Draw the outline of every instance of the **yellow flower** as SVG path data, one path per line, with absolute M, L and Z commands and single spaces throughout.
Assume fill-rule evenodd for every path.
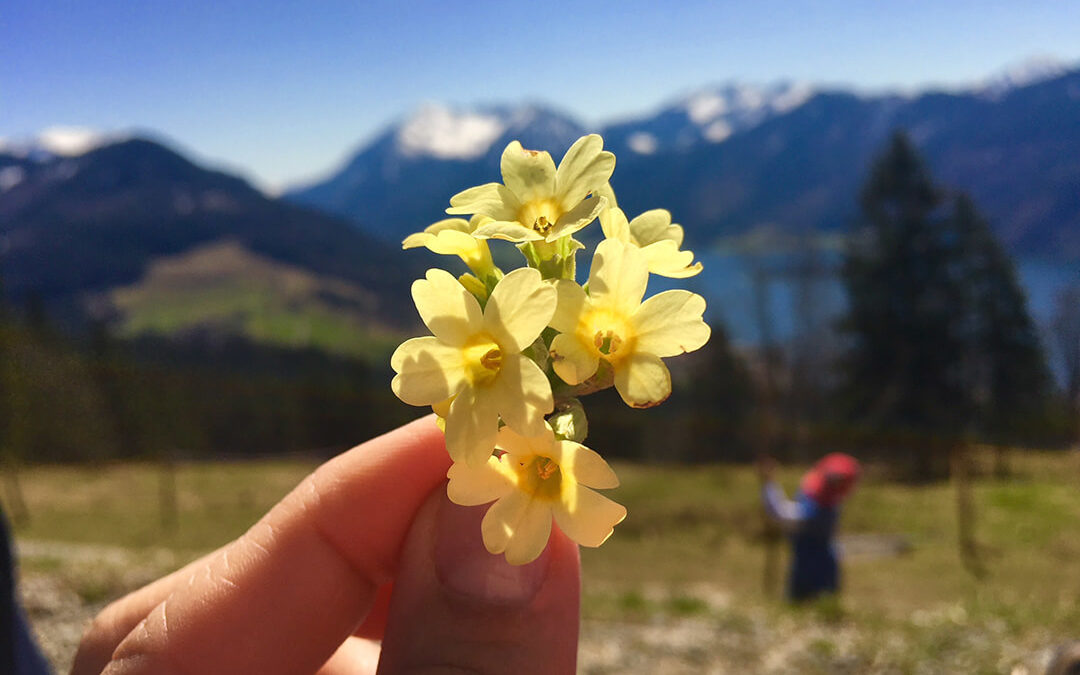
M 612 153 L 604 151 L 602 138 L 595 134 L 582 137 L 571 146 L 557 168 L 549 153 L 524 149 L 518 141 L 511 142 L 502 153 L 501 168 L 504 183 L 490 183 L 465 190 L 451 198 L 447 214 L 476 214 L 488 216 L 493 220 L 478 227 L 474 233 L 478 237 L 496 238 L 519 242 L 544 240 L 550 243 L 578 231 L 594 220 L 607 204 L 607 199 L 597 194 L 607 183 L 614 169 L 615 158 Z
M 391 356 L 391 366 L 397 374 L 392 381 L 393 392 L 406 403 L 420 406 L 431 405 L 445 410 L 446 447 L 453 460 L 483 465 L 494 447 L 499 418 L 522 434 L 539 434 L 544 428 L 544 415 L 553 411 L 553 401 L 549 381 L 537 364 L 520 353 L 536 339 L 547 324 L 556 306 L 556 292 L 534 269 L 522 268 L 505 275 L 495 286 L 483 311 L 476 299 L 451 274 L 439 269 L 427 270 L 426 279 L 413 282 L 412 293 L 419 314 L 433 335 L 406 340 Z M 448 408 L 441 408 L 452 398 Z
M 592 547 L 600 546 L 611 534 L 614 526 L 625 518 L 627 509 L 589 488 L 604 489 L 618 487 L 618 478 L 600 455 L 579 443 L 556 439 L 550 427 L 535 437 L 524 437 L 505 426 L 498 434 L 497 447 L 506 452 L 500 457 L 491 456 L 485 465 L 477 467 L 455 463 L 449 470 L 448 496 L 454 503 L 469 506 L 495 502 L 488 510 L 481 524 L 483 540 L 488 551 L 494 554 L 504 553 L 508 563 L 519 565 L 534 561 L 543 551 L 549 539 L 552 517 L 566 535 L 581 545 Z
M 706 343 L 711 329 L 702 319 L 706 304 L 702 297 L 684 290 L 665 291 L 642 302 L 649 274 L 646 258 L 642 250 L 616 239 L 605 239 L 596 247 L 588 283 L 588 293 L 575 283 L 564 280 L 557 281 L 558 305 L 550 325 L 560 332 L 551 343 L 550 355 L 555 373 L 568 384 L 577 385 L 596 374 L 601 358 L 609 363 L 614 373 L 614 385 L 625 403 L 633 407 L 651 407 L 665 400 L 671 393 L 670 373 L 661 359 L 698 349 Z
M 692 251 L 679 251 L 684 235 L 682 226 L 671 223 L 671 213 L 664 209 L 654 209 L 643 213 L 628 222 L 625 214 L 619 207 L 610 207 L 598 216 L 605 237 L 630 243 L 640 248 L 645 255 L 650 273 L 673 278 L 686 278 L 698 274 L 703 269 L 700 262 L 691 264 L 694 258 Z
M 460 218 L 444 219 L 429 226 L 422 232 L 409 235 L 402 243 L 403 249 L 424 247 L 440 255 L 458 255 L 471 270 L 482 277 L 490 275 L 494 272 L 494 266 L 488 244 L 484 239 L 478 239 L 472 236 L 478 225 L 491 220 L 483 216 L 475 216 L 468 221 Z

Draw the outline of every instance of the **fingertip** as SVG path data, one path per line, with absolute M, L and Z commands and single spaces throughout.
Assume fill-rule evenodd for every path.
M 580 572 L 578 547 L 554 526 L 548 545 L 541 557 L 528 565 L 516 567 L 485 551 L 479 535 L 479 519 L 487 507 L 460 507 L 449 502 L 441 485 L 426 501 L 406 539 L 388 617 L 379 672 L 458 672 L 571 673 L 575 671 L 579 624 Z M 456 545 L 447 543 L 447 536 L 461 539 Z

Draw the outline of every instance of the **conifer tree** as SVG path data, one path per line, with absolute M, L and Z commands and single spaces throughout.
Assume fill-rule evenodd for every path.
M 973 431 L 984 440 L 999 444 L 1013 442 L 1024 437 L 1044 416 L 1048 399 L 1050 379 L 1037 329 L 1028 312 L 1026 296 L 1018 280 L 1014 265 L 969 197 L 962 194 L 955 198 L 953 221 L 958 251 L 957 272 L 966 291 L 967 363 L 965 379 L 971 402 L 971 423 Z
M 942 208 L 944 198 L 912 144 L 902 133 L 897 133 L 875 165 L 861 195 L 863 223 L 853 237 L 842 270 L 849 297 L 849 310 L 841 325 L 849 344 L 843 359 L 845 382 L 842 390 L 847 409 L 854 419 L 883 436 L 901 439 L 899 447 L 916 451 L 917 472 L 925 479 L 935 473 L 936 444 L 958 434 L 969 411 L 963 384 L 964 333 L 956 318 L 964 298 L 963 281 L 955 276 L 956 246 L 949 236 L 948 219 Z

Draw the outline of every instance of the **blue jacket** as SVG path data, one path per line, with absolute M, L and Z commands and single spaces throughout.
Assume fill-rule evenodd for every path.
M 824 507 L 800 492 L 794 501 L 787 500 L 782 490 L 777 484 L 770 482 L 763 487 L 762 497 L 767 512 L 784 527 L 790 539 L 792 547 L 791 565 L 787 585 L 787 596 L 793 600 L 806 600 L 825 593 L 836 592 L 839 588 L 839 567 L 833 543 L 839 512 L 838 507 Z

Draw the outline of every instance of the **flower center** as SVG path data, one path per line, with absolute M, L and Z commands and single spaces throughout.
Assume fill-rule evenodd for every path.
M 596 332 L 593 339 L 594 345 L 600 353 L 606 356 L 614 356 L 619 350 L 623 342 L 621 338 L 611 330 Z
M 535 498 L 550 500 L 559 500 L 561 493 L 562 473 L 559 464 L 552 459 L 538 455 L 519 463 L 519 474 L 522 480 L 523 489 Z
M 546 236 L 554 226 L 562 211 L 553 200 L 545 199 L 528 201 L 522 206 L 518 214 L 518 221 L 524 225 L 533 229 L 539 234 Z
M 604 309 L 598 309 L 590 314 L 583 323 L 582 330 L 580 334 L 583 342 L 590 344 L 598 355 L 612 362 L 629 354 L 631 350 L 632 331 L 628 322 L 614 312 Z
M 462 351 L 466 373 L 470 381 L 474 384 L 484 384 L 491 381 L 499 373 L 503 360 L 503 355 L 498 345 L 493 341 L 485 336 L 481 336 L 465 346 Z

